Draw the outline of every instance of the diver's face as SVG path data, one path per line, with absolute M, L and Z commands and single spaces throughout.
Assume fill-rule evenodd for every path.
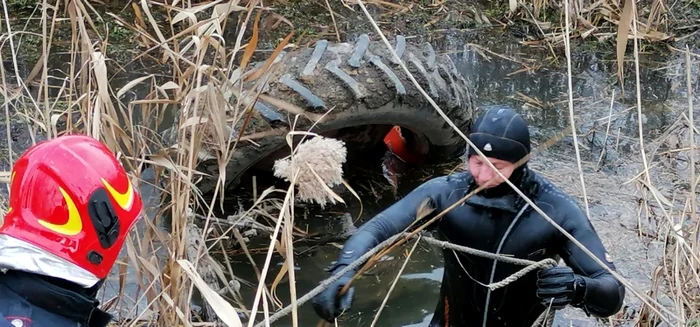
M 491 188 L 499 185 L 505 181 L 478 155 L 471 155 L 468 162 L 469 170 L 476 182 L 480 186 L 486 184 L 485 188 Z M 487 157 L 489 160 L 502 175 L 509 179 L 516 167 L 514 163 L 499 159 Z

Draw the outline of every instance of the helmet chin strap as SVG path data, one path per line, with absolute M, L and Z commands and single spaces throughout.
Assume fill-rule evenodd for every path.
M 73 282 L 60 278 L 50 276 L 42 275 L 37 275 L 42 279 L 58 287 L 86 296 L 90 298 L 95 298 L 100 289 L 104 283 L 106 279 L 100 279 L 94 286 L 87 288 L 81 286 Z
M 4 234 L 0 234 L 0 268 L 23 271 L 62 279 L 76 284 L 84 288 L 90 288 L 95 286 L 101 281 L 96 276 L 84 269 L 50 253 L 34 245 L 29 243 Z

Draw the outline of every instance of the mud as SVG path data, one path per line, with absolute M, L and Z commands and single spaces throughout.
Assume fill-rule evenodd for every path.
M 615 81 L 614 68 L 604 56 L 587 53 L 575 55 L 572 81 L 577 134 L 591 220 L 616 263 L 619 273 L 629 281 L 635 290 L 643 293 L 652 286 L 650 279 L 662 256 L 662 242 L 648 237 L 655 227 L 640 217 L 640 200 L 644 197 L 635 178 L 643 168 L 640 158 L 634 77 L 627 75 L 625 92 L 611 86 Z M 444 49 L 453 50 L 458 67 L 475 86 L 478 106 L 507 103 L 521 110 L 532 124 L 532 136 L 539 144 L 565 128 L 570 136 L 566 67 L 546 66 L 531 73 L 512 73 L 524 68 L 521 63 L 544 62 L 547 52 L 505 44 L 489 43 L 489 50 L 516 59 L 508 60 L 491 55 L 487 59 L 469 47 L 465 53 L 455 45 L 464 44 L 465 39 L 445 37 Z M 440 252 L 422 245 L 413 256 L 390 298 L 377 324 L 383 326 L 427 326 L 436 302 L 441 274 Z M 682 57 L 676 52 L 664 58 L 645 57 L 641 69 L 643 135 L 647 150 L 652 147 L 687 107 L 682 85 Z M 403 260 L 405 249 L 394 253 L 395 257 L 379 271 L 358 280 L 353 310 L 341 319 L 341 325 L 369 326 Z M 574 138 L 569 136 L 552 148 L 537 155 L 530 163 L 530 167 L 551 179 L 554 183 L 579 199 L 582 206 L 584 201 L 573 144 Z M 315 249 L 313 256 L 306 248 L 297 250 L 305 254 L 297 259 L 297 295 L 309 291 L 327 276 L 323 270 L 338 254 L 340 243 Z M 556 326 L 572 326 L 609 325 L 609 321 L 597 321 L 578 310 L 566 309 L 557 314 Z M 641 301 L 629 290 L 623 310 L 612 319 L 615 325 L 630 325 L 638 317 Z M 658 168 L 652 171 L 652 182 L 668 197 L 679 190 L 668 179 L 668 171 Z M 307 212 L 302 215 L 324 217 L 337 227 L 338 215 L 327 212 L 348 212 L 355 215 L 360 211 L 356 204 L 320 212 Z M 388 206 L 391 202 L 389 193 L 381 193 L 381 201 L 365 201 L 364 221 Z M 446 171 L 433 166 L 433 170 L 405 178 L 415 182 L 404 184 L 402 192 L 407 192 L 421 181 Z M 300 309 L 300 325 L 313 325 L 319 321 L 309 304 Z M 289 317 L 272 326 L 292 326 Z M 287 289 L 280 286 L 277 290 L 279 296 L 288 294 Z M 672 303 L 661 295 L 658 300 L 666 306 Z M 251 300 L 254 296 L 253 290 L 243 288 Z M 353 187 L 365 183 L 355 179 Z M 692 88 L 699 89 L 696 80 Z
M 643 169 L 640 159 L 634 84 L 634 65 L 627 64 L 624 93 L 615 85 L 614 42 L 597 43 L 589 41 L 573 43 L 573 71 L 574 109 L 591 219 L 616 262 L 619 272 L 641 292 L 648 290 L 651 284 L 650 277 L 660 258 L 660 242 L 640 235 L 638 227 L 647 233 L 654 227 L 639 217 L 641 193 L 637 182 L 628 182 Z M 536 143 L 541 143 L 568 125 L 567 72 L 561 50 L 557 50 L 558 64 L 553 64 L 552 54 L 545 48 L 534 48 L 518 45 L 523 25 L 509 26 L 505 29 L 490 27 L 476 21 L 469 6 L 431 7 L 426 0 L 423 9 L 378 18 L 381 26 L 391 34 L 400 32 L 434 42 L 438 51 L 451 53 L 460 71 L 475 86 L 477 106 L 508 103 L 519 109 L 533 125 L 532 132 Z M 685 105 L 685 81 L 682 55 L 674 50 L 643 56 L 641 71 L 644 139 L 647 144 L 659 137 L 677 120 Z M 440 252 L 422 245 L 412 258 L 378 321 L 379 326 L 426 326 L 435 305 L 441 273 Z M 374 274 L 358 281 L 353 311 L 340 323 L 350 326 L 369 326 L 404 257 L 397 255 Z M 535 156 L 530 166 L 583 201 L 572 137 L 570 136 L 552 148 Z M 292 18 L 300 32 L 295 40 L 301 47 L 321 37 L 331 39 L 335 36 L 334 28 L 323 2 L 304 2 L 293 12 L 279 12 Z M 303 294 L 327 276 L 322 270 L 337 256 L 338 244 L 296 249 L 301 253 L 297 261 L 297 294 Z M 32 143 L 31 134 L 17 113 L 10 111 L 10 125 L 0 124 L 0 144 L 4 171 L 8 170 L 12 160 Z M 352 12 L 331 1 L 339 14 L 335 16 L 341 40 L 352 40 L 362 32 L 377 38 L 358 7 Z M 360 208 L 349 196 L 350 207 L 333 208 L 322 212 L 306 207 L 308 220 L 298 222 L 326 232 L 337 230 L 337 217 L 346 212 L 356 216 Z M 126 282 L 126 296 L 116 309 L 124 317 L 141 313 L 146 304 L 136 280 L 130 270 Z M 684 187 L 682 169 L 672 164 L 672 169 L 655 168 L 652 181 L 669 198 Z M 391 203 L 390 193 L 373 194 L 367 191 L 364 195 L 364 221 Z M 579 311 L 567 308 L 556 316 L 559 326 L 589 326 L 596 322 Z M 614 319 L 615 324 L 628 323 L 637 316 L 640 301 L 628 291 L 623 312 Z M 442 167 L 426 167 L 402 185 L 402 191 L 407 192 L 423 180 L 446 170 Z M 246 258 L 233 256 L 237 277 L 251 281 L 257 280 Z M 106 285 L 102 299 L 106 300 L 119 292 L 118 266 L 114 273 Z M 300 309 L 300 326 L 315 325 L 318 321 L 309 304 Z M 151 71 L 129 69 L 120 74 L 121 81 L 127 81 Z M 267 52 L 258 54 L 264 59 L 280 35 L 266 31 Z M 699 53 L 694 36 L 672 45 L 680 50 L 688 43 L 694 53 Z M 243 285 L 242 291 L 246 300 L 252 302 L 256 286 Z M 372 189 L 366 180 L 358 179 L 350 181 L 356 189 Z M 143 190 L 156 208 L 158 196 L 144 184 Z M 282 302 L 289 303 L 285 283 L 276 291 Z M 479 12 L 493 16 L 502 9 L 486 7 Z M 14 150 L 11 157 L 6 146 L 8 127 Z M 429 24 L 441 9 L 447 19 Z M 479 51 L 466 43 L 475 43 L 494 53 Z M 285 318 L 273 326 L 291 326 L 290 318 Z M 233 27 L 226 37 L 232 41 L 236 31 Z M 612 112 L 609 104 L 614 89 L 615 94 Z M 698 83 L 696 78 L 693 88 L 698 95 Z M 612 117 L 608 133 L 608 116 L 611 111 Z M 269 274 L 271 282 L 276 273 L 273 269 Z M 262 265 L 263 255 L 254 257 Z M 154 68 L 167 73 L 167 67 Z M 134 302 L 140 302 L 140 308 L 134 309 Z M 599 165 L 601 150 L 605 156 Z M 666 141 L 665 147 L 677 146 Z M 377 14 L 377 8 L 370 6 L 370 10 Z M 369 199 L 379 194 L 376 201 Z M 537 68 L 530 72 L 522 69 Z

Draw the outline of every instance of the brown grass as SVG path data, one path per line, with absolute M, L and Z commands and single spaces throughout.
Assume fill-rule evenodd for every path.
M 630 2 L 619 0 L 604 0 L 600 1 L 582 0 L 573 0 L 566 3 L 562 1 L 540 0 L 529 0 L 522 2 L 510 1 L 511 5 L 507 13 L 510 17 L 517 17 L 528 21 L 536 25 L 549 41 L 562 42 L 567 34 L 571 37 L 594 37 L 600 39 L 605 39 L 615 35 L 620 26 L 630 31 L 625 23 L 630 23 Z M 669 26 L 668 3 L 662 0 L 649 0 L 640 5 L 638 36 L 650 41 L 663 41 L 674 37 L 672 30 Z M 571 33 L 565 33 L 565 25 L 552 22 L 554 20 L 564 21 L 566 15 L 571 24 Z M 566 6 L 568 13 L 564 10 Z
M 243 326 L 236 313 L 243 313 L 252 317 L 247 326 L 252 326 L 261 310 L 263 317 L 284 306 L 274 292 L 285 276 L 294 285 L 293 239 L 295 234 L 293 202 L 297 199 L 327 199 L 344 201 L 328 187 L 345 182 L 337 165 L 326 171 L 319 171 L 320 164 L 298 147 L 297 153 L 309 170 L 302 176 L 293 161 L 278 174 L 293 182 L 289 190 L 267 189 L 256 195 L 255 202 L 250 208 L 244 208 L 213 241 L 210 231 L 221 226 L 213 216 L 213 203 L 204 201 L 196 188 L 198 155 L 200 149 L 214 149 L 221 169 L 241 142 L 247 142 L 245 131 L 235 138 L 229 130 L 231 125 L 245 130 L 251 119 L 255 88 L 243 89 L 238 82 L 242 78 L 255 82 L 272 66 L 270 60 L 257 72 L 241 77 L 254 55 L 259 39 L 260 1 L 241 3 L 235 1 L 209 6 L 181 3 L 171 6 L 147 0 L 131 3 L 136 17 L 132 24 L 111 13 L 124 27 L 136 32 L 144 50 L 138 57 L 153 60 L 159 65 L 172 67 L 166 76 L 146 75 L 116 90 L 110 81 L 115 72 L 109 69 L 112 52 L 94 19 L 96 13 L 88 2 L 76 0 L 50 2 L 43 0 L 42 7 L 55 6 L 61 10 L 44 9 L 42 23 L 41 57 L 28 79 L 11 78 L 2 68 L 2 93 L 9 150 L 13 148 L 10 123 L 21 116 L 33 133 L 50 138 L 68 132 L 86 133 L 102 140 L 122 158 L 127 169 L 138 179 L 142 165 L 149 164 L 164 174 L 163 183 L 156 186 L 170 198 L 155 215 L 144 220 L 145 231 L 132 233 L 127 245 L 125 261 L 114 268 L 120 272 L 118 283 L 124 285 L 127 266 L 134 268 L 139 281 L 139 297 L 143 297 L 154 314 L 138 313 L 134 321 L 120 321 L 119 325 L 136 326 L 142 323 L 161 326 L 193 326 L 199 319 L 189 310 L 195 288 L 206 300 L 205 312 L 228 326 Z M 655 290 L 632 290 L 646 305 L 635 326 L 650 326 L 662 320 L 678 325 L 700 320 L 700 260 L 699 221 L 694 197 L 683 194 L 673 198 L 676 208 L 653 187 L 648 155 L 642 152 L 645 170 L 638 180 L 649 199 L 643 202 L 647 206 L 661 209 L 656 231 L 666 244 L 666 256 L 654 278 Z M 623 8 L 616 1 L 600 1 L 589 7 L 580 0 L 573 1 L 571 10 L 561 15 L 576 23 L 573 29 L 562 24 L 559 28 L 535 19 L 559 2 L 530 1 L 525 12 L 538 26 L 552 44 L 566 41 L 574 35 L 604 38 L 617 34 L 618 63 L 624 63 L 629 36 L 633 35 L 636 75 L 639 62 L 636 35 L 651 40 L 662 40 L 669 36 L 663 33 L 665 2 L 655 0 L 641 22 L 633 5 Z M 244 240 L 241 221 L 263 216 L 274 223 L 267 227 L 272 239 L 266 251 L 266 260 L 261 270 L 256 267 L 257 292 L 253 303 L 246 303 L 238 293 L 233 265 L 224 257 L 223 263 L 212 259 L 211 252 L 223 249 L 224 238 L 233 238 L 253 262 Z M 48 62 L 57 51 L 55 27 L 72 22 L 69 40 L 70 67 L 59 75 L 48 70 Z M 240 14 L 239 28 L 243 31 L 250 27 L 252 36 L 246 41 L 240 32 L 235 44 L 223 44 L 220 34 L 229 27 L 222 15 Z M 179 110 L 171 140 L 162 140 L 156 131 L 165 112 Z M 273 253 L 285 258 L 285 264 L 270 288 L 265 285 Z M 14 32 L 7 24 L 9 39 L 2 46 L 10 48 L 11 62 L 18 69 L 15 37 L 25 32 Z M 322 182 L 323 192 L 306 192 L 304 187 L 294 188 L 294 182 L 304 179 L 309 183 Z M 166 211 L 172 220 L 172 233 L 163 233 L 156 218 Z M 686 127 L 687 151 L 694 165 L 694 131 Z M 146 96 L 125 103 L 123 96 L 136 89 L 145 90 Z M 674 306 L 669 308 L 658 305 L 659 291 L 672 297 Z M 292 32 L 280 42 L 270 58 L 274 58 L 291 39 Z M 687 124 L 694 127 L 692 101 L 689 97 Z M 345 154 L 331 146 L 330 153 L 341 163 Z M 696 174 L 692 169 L 689 195 L 695 193 Z M 106 299 L 106 307 L 117 306 L 123 294 L 114 299 Z M 280 102 L 282 107 L 297 115 L 304 113 Z M 298 326 L 298 311 L 292 310 L 292 321 Z M 28 85 L 36 86 L 38 92 L 28 93 Z M 291 287 L 292 304 L 299 297 Z M 283 200 L 271 198 L 276 193 L 284 194 Z M 377 5 L 390 5 L 385 1 L 373 1 Z M 689 69 L 687 92 L 691 93 Z M 9 162 L 19 154 L 10 152 Z M 571 122 L 575 113 L 570 104 Z M 345 1 L 346 6 L 361 2 Z M 641 121 L 638 132 L 644 135 Z M 221 195 L 221 183 L 215 192 Z M 323 117 L 310 115 L 314 121 Z M 50 80 L 61 80 L 60 86 Z
M 155 315 L 137 314 L 134 322 L 124 321 L 122 325 L 133 326 L 140 320 L 161 326 L 191 325 L 196 319 L 189 308 L 195 287 L 206 300 L 206 310 L 210 316 L 230 326 L 241 326 L 237 312 L 247 308 L 228 281 L 235 279 L 231 266 L 218 263 L 211 259 L 207 241 L 211 215 L 211 206 L 202 201 L 195 184 L 199 150 L 203 147 L 218 149 L 220 164 L 224 166 L 239 140 L 232 138 L 227 125 L 239 126 L 249 115 L 252 106 L 243 104 L 250 91 L 233 87 L 257 46 L 257 19 L 250 43 L 224 47 L 220 36 L 226 25 L 225 17 L 234 12 L 247 13 L 241 25 L 244 32 L 254 14 L 259 18 L 260 10 L 254 10 L 255 2 L 243 8 L 236 1 L 215 5 L 169 6 L 151 1 L 133 2 L 136 23 L 130 24 L 116 16 L 123 26 L 138 32 L 140 41 L 146 50 L 136 57 L 156 60 L 158 65 L 173 67 L 166 78 L 148 75 L 129 82 L 119 89 L 114 89 L 109 81 L 115 72 L 108 69 L 110 50 L 104 36 L 99 35 L 94 18 L 96 14 L 89 3 L 79 0 L 51 2 L 58 10 L 47 9 L 42 20 L 42 60 L 36 63 L 34 73 L 26 80 L 7 80 L 7 73 L 3 70 L 3 99 L 6 111 L 6 124 L 10 132 L 11 116 L 21 116 L 30 121 L 38 134 L 51 138 L 64 133 L 85 133 L 103 141 L 122 158 L 126 168 L 138 179 L 143 164 L 151 164 L 166 175 L 160 190 L 169 194 L 171 201 L 162 205 L 157 217 L 167 210 L 172 220 L 172 233 L 164 234 L 153 216 L 144 219 L 145 233 L 133 231 L 126 247 L 125 262 L 114 267 L 120 271 L 119 284 L 123 286 L 127 266 L 134 267 L 139 281 L 140 292 Z M 63 75 L 50 76 L 48 63 L 50 55 L 55 55 L 54 26 L 72 20 L 69 50 L 71 66 Z M 156 132 L 164 112 L 179 110 L 173 145 L 166 154 L 167 147 Z M 195 226 L 191 210 L 202 208 L 208 213 L 204 228 Z M 144 97 L 126 103 L 121 99 L 132 90 L 146 91 Z M 14 42 L 15 37 L 8 39 L 16 69 L 18 63 Z M 265 190 L 251 211 L 255 210 L 274 190 Z M 51 91 L 49 79 L 63 79 L 62 85 Z M 27 92 L 27 85 L 39 85 L 35 96 Z M 153 250 L 161 246 L 166 256 L 159 258 Z M 233 58 L 241 56 L 243 65 L 234 67 Z M 106 299 L 106 308 L 115 305 L 117 299 Z M 234 299 L 236 309 L 221 294 Z M 8 134 L 8 148 L 12 148 L 11 138 Z M 49 3 L 45 1 L 42 8 L 48 8 Z M 18 154 L 11 154 L 11 163 Z M 49 97 L 50 92 L 60 95 Z

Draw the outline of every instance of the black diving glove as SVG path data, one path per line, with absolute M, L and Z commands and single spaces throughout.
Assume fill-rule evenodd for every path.
M 312 299 L 312 305 L 317 314 L 323 319 L 329 322 L 332 322 L 345 311 L 349 310 L 351 306 L 355 289 L 354 287 L 350 287 L 344 295 L 339 298 L 338 294 L 343 287 L 349 282 L 354 274 L 354 271 L 350 271 L 339 279 L 332 283 L 320 293 Z M 331 267 L 325 269 L 333 274 L 343 269 L 347 265 L 334 263 Z
M 561 309 L 568 305 L 576 306 L 580 304 L 585 293 L 585 280 L 580 276 L 575 274 L 571 268 L 566 266 L 559 266 L 541 270 L 538 272 L 537 291 L 537 296 L 540 300 L 542 304 L 548 307 L 550 306 L 554 309 Z

